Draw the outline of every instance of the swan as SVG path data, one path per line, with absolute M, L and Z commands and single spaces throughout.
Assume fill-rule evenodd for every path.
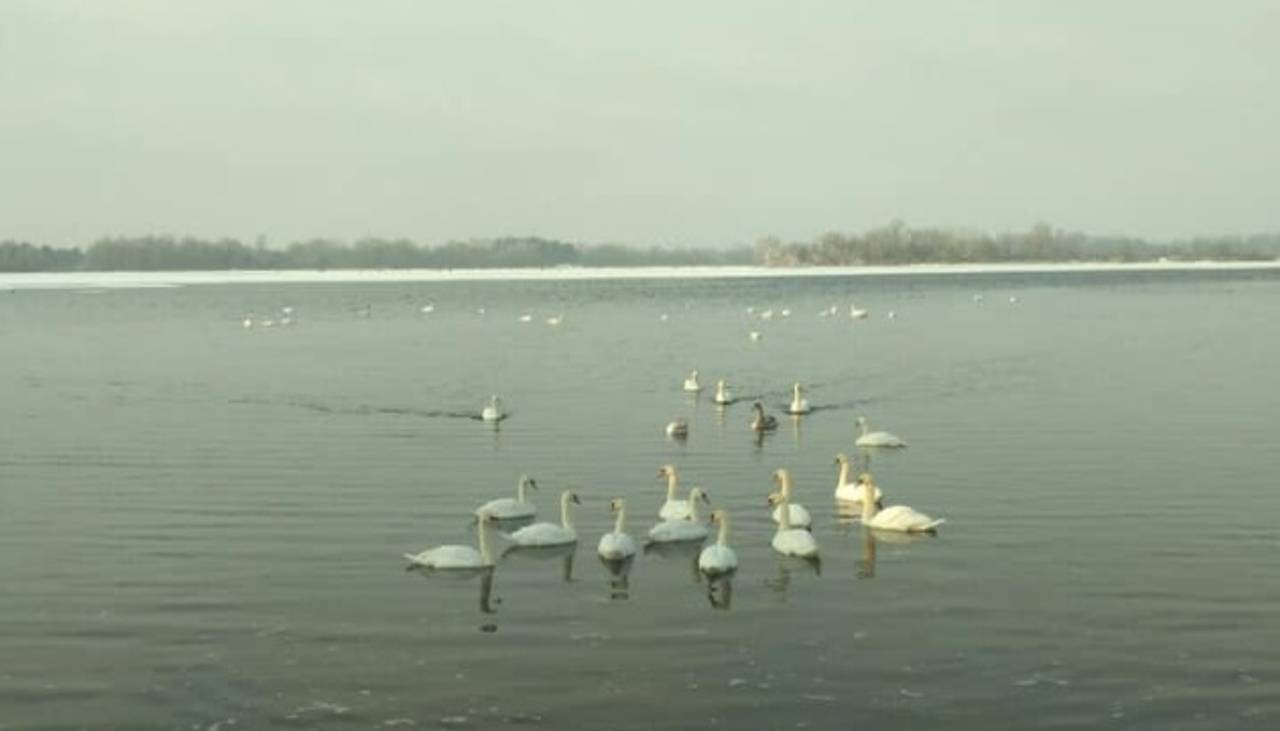
M 658 514 L 659 520 L 688 520 L 691 516 L 690 501 L 677 499 L 679 478 L 677 470 L 674 465 L 669 464 L 659 468 L 658 477 L 667 479 L 667 497 Z
M 781 317 L 785 318 L 790 317 L 791 313 L 791 309 L 785 308 L 780 311 Z
M 456 545 L 444 545 L 425 550 L 417 554 L 403 554 L 410 564 L 408 568 L 423 568 L 437 570 L 473 570 L 494 566 L 487 539 L 488 525 L 494 521 L 494 516 L 482 513 L 477 521 L 477 529 L 479 550 L 470 546 Z
M 618 560 L 627 558 L 636 554 L 636 545 L 632 537 L 626 533 L 626 510 L 625 499 L 617 498 L 610 501 L 610 511 L 616 514 L 616 520 L 613 532 L 602 535 L 598 545 L 598 553 L 601 558 L 608 560 Z
M 763 336 L 759 331 L 751 331 L 749 334 L 749 339 L 754 342 L 758 342 L 762 340 Z
M 491 395 L 489 404 L 482 409 L 481 416 L 482 420 L 492 422 L 500 421 L 505 417 L 499 397 L 495 395 Z
M 907 447 L 907 443 L 899 437 L 891 433 L 883 431 L 869 431 L 869 423 L 865 417 L 858 417 L 856 422 L 861 435 L 855 440 L 855 446 L 862 447 L 874 447 L 897 448 Z
M 557 315 L 546 318 L 546 324 L 550 326 L 558 326 L 562 324 L 564 317 L 562 313 Z
M 562 545 L 576 542 L 578 537 L 571 518 L 570 503 L 581 504 L 578 496 L 571 490 L 565 490 L 561 496 L 561 524 L 542 522 L 524 527 L 505 536 L 519 546 L 551 546 Z
M 714 403 L 718 405 L 728 405 L 732 403 L 733 399 L 724 379 L 717 380 Z
M 697 507 L 698 502 L 709 503 L 704 491 L 696 487 L 690 490 L 688 502 L 689 506 L 689 517 L 685 519 L 667 519 L 653 526 L 648 533 L 649 543 L 681 542 L 685 541 L 702 540 L 708 536 L 708 530 L 706 524 L 698 520 Z
M 434 311 L 435 307 L 433 304 L 428 304 L 421 306 L 420 310 L 422 314 L 430 314 Z
M 537 489 L 536 483 L 532 478 L 522 475 L 519 479 L 517 486 L 517 497 L 495 499 L 487 502 L 475 510 L 476 515 L 488 514 L 499 520 L 506 520 L 526 518 L 533 518 L 536 514 L 536 506 L 527 500 L 527 489 Z
M 851 305 L 849 314 L 850 318 L 855 320 L 866 319 L 869 314 L 869 310 L 859 308 L 855 305 Z
M 765 414 L 761 403 L 757 401 L 753 405 L 753 417 L 750 423 L 751 428 L 757 432 L 762 432 L 775 430 L 777 426 L 776 418 Z
M 861 480 L 850 481 L 850 474 L 852 470 L 853 462 L 845 454 L 841 453 L 835 456 L 835 463 L 839 465 L 839 471 L 835 493 L 835 500 L 852 503 L 860 503 L 862 499 L 862 489 Z M 879 488 L 875 488 L 874 498 L 878 503 L 882 498 L 882 493 Z
M 781 470 L 781 477 L 775 476 L 775 480 L 779 483 L 780 488 L 779 493 L 787 502 L 788 522 L 792 527 L 806 529 L 810 528 L 812 521 L 809 511 L 802 505 L 792 502 L 793 488 L 790 473 L 785 470 Z M 779 504 L 773 511 L 772 516 L 775 523 L 782 524 L 783 512 L 783 507 Z
M 532 314 L 526 313 L 519 316 L 519 321 L 523 323 L 530 323 L 533 318 Z
M 294 310 L 293 306 L 288 306 L 286 305 L 281 308 L 282 313 L 287 316 L 293 314 Z
M 688 434 L 688 424 L 686 420 L 682 418 L 678 418 L 668 423 L 665 429 L 667 436 L 672 438 L 679 439 L 687 438 Z
M 698 377 L 699 372 L 695 368 L 684 381 L 683 390 L 687 392 L 697 392 L 701 391 L 702 387 L 699 382 Z
M 716 510 L 711 513 L 710 520 L 719 526 L 717 541 L 713 544 L 704 548 L 701 552 L 698 559 L 698 566 L 701 571 L 709 575 L 715 575 L 727 573 L 736 569 L 738 565 L 737 553 L 728 545 L 729 525 L 729 519 L 725 510 Z
M 864 525 L 877 529 L 911 533 L 936 533 L 936 528 L 945 522 L 945 519 L 934 519 L 907 506 L 895 505 L 880 511 L 871 497 L 877 489 L 870 474 L 866 472 L 860 477 L 863 493 L 861 518 Z
M 811 410 L 808 400 L 802 397 L 803 388 L 799 382 L 796 382 L 793 387 L 793 398 L 788 408 L 788 413 L 795 415 L 801 415 L 809 413 Z
M 760 317 L 764 320 L 771 320 L 774 315 L 774 311 L 770 308 L 761 313 Z
M 793 528 L 789 519 L 789 509 L 780 511 L 781 520 L 772 541 L 772 547 L 782 555 L 806 558 L 815 558 L 819 555 L 816 541 L 809 531 L 799 528 Z M 769 503 L 780 508 L 790 508 L 789 501 L 784 491 L 770 495 Z M 782 485 L 789 481 L 789 475 L 785 469 L 778 469 L 773 478 Z
M 242 321 L 242 326 L 246 329 L 252 329 L 254 325 L 252 314 L 248 314 Z

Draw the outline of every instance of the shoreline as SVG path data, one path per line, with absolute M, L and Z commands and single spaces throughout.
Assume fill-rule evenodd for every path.
M 1101 262 L 950 264 L 922 264 L 816 267 L 712 266 L 704 267 L 647 267 L 463 269 L 259 270 L 48 272 L 0 272 L 0 290 L 37 289 L 130 289 L 232 284 L 399 283 L 515 281 L 582 281 L 658 279 L 726 279 L 935 275 L 1032 274 L 1119 272 L 1176 272 L 1280 270 L 1280 259 L 1265 261 L 1170 261 L 1110 263 Z

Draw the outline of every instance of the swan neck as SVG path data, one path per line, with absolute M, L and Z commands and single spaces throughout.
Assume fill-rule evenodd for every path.
M 562 497 L 561 504 L 561 511 L 562 525 L 565 529 L 572 530 L 574 527 L 572 522 L 570 504 L 570 498 L 567 494 Z
M 837 487 L 848 483 L 849 480 L 850 464 L 847 460 L 840 463 Z
M 718 546 L 725 547 L 728 545 L 728 538 L 730 530 L 729 523 L 729 519 L 727 515 L 721 514 L 717 542 Z
M 626 516 L 626 510 L 625 505 L 620 505 L 617 512 L 617 516 L 615 522 L 614 532 L 620 534 L 625 532 Z
M 779 530 L 783 531 L 787 531 L 792 529 L 790 518 L 790 501 L 786 486 L 786 481 L 781 494 L 782 498 L 779 504 Z
M 688 498 L 690 521 L 697 523 L 699 518 L 698 513 L 698 504 L 701 499 L 701 492 L 691 492 Z
M 517 487 L 517 501 L 521 503 L 525 503 L 527 494 L 527 481 L 521 477 Z
M 667 500 L 673 500 L 676 498 L 678 487 L 678 476 L 675 470 L 673 469 L 667 474 Z

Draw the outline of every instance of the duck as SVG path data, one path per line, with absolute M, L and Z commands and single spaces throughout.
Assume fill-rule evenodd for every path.
M 665 431 L 667 436 L 676 439 L 684 439 L 688 437 L 688 422 L 682 418 L 677 418 L 666 425 Z
M 671 519 L 665 520 L 653 526 L 648 533 L 649 543 L 664 543 L 703 540 L 708 536 L 708 530 L 706 524 L 698 520 L 697 509 L 698 502 L 709 503 L 705 492 L 696 487 L 690 490 L 688 501 L 689 505 L 689 517 L 685 519 Z
M 861 516 L 862 524 L 875 529 L 910 533 L 936 533 L 937 527 L 944 523 L 946 519 L 935 519 L 908 506 L 896 505 L 880 510 L 877 506 L 873 497 L 876 491 L 873 479 L 869 473 L 865 473 L 860 477 L 863 493 Z
M 704 548 L 701 552 L 698 559 L 698 568 L 705 574 L 712 576 L 733 572 L 738 567 L 738 559 L 735 551 L 728 545 L 729 527 L 729 519 L 726 511 L 719 509 L 713 511 L 710 516 L 711 522 L 718 525 L 718 535 L 715 543 Z
M 501 401 L 497 395 L 491 395 L 489 404 L 482 409 L 481 415 L 481 419 L 485 421 L 494 422 L 502 420 L 505 416 L 502 407 Z
M 507 520 L 527 518 L 533 518 L 536 514 L 536 506 L 527 500 L 527 489 L 537 489 L 536 483 L 530 476 L 522 475 L 518 481 L 516 490 L 517 498 L 500 498 L 489 501 L 475 510 L 477 517 L 487 513 L 498 520 Z
M 773 549 L 782 555 L 806 558 L 816 558 L 819 553 L 818 545 L 810 532 L 801 528 L 794 528 L 789 521 L 789 501 L 785 492 L 781 491 L 769 495 L 769 504 L 782 509 L 780 511 L 781 520 L 772 540 Z M 779 469 L 774 474 L 774 480 L 781 485 L 790 478 L 785 469 Z
M 765 414 L 762 404 L 758 401 L 753 403 L 753 417 L 750 423 L 752 429 L 757 432 L 774 431 L 777 427 L 777 421 L 775 417 Z
M 690 501 L 677 499 L 679 478 L 677 469 L 674 465 L 668 464 L 660 468 L 657 477 L 667 479 L 667 495 L 666 500 L 659 510 L 658 516 L 660 520 L 689 520 L 691 515 Z
M 695 368 L 684 381 L 683 386 L 683 390 L 686 392 L 700 392 L 702 388 L 698 379 L 699 372 Z
M 626 504 L 624 499 L 616 498 L 610 501 L 610 512 L 616 515 L 614 530 L 601 536 L 598 545 L 598 553 L 601 558 L 607 560 L 621 560 L 635 555 L 637 549 L 634 539 L 626 531 Z
M 866 319 L 869 314 L 869 310 L 859 308 L 855 305 L 851 305 L 849 314 L 850 318 L 855 320 Z
M 494 564 L 487 537 L 488 527 L 496 519 L 491 515 L 483 512 L 477 519 L 478 548 L 462 545 L 442 545 L 425 550 L 417 554 L 403 554 L 404 558 L 409 561 L 408 569 L 421 568 L 435 570 L 476 570 L 490 567 Z
M 544 522 L 531 524 L 505 536 L 519 546 L 554 546 L 574 543 L 579 539 L 572 521 L 570 504 L 581 504 L 578 495 L 571 490 L 564 490 L 561 496 L 561 525 Z
M 797 381 L 793 386 L 793 398 L 788 408 L 788 413 L 794 415 L 802 415 L 810 413 L 811 409 L 809 402 L 802 395 L 804 387 Z
M 862 491 L 861 478 L 853 481 L 849 480 L 854 462 L 846 455 L 841 453 L 835 456 L 835 464 L 839 465 L 839 471 L 834 496 L 837 501 L 852 503 L 860 503 L 862 499 Z M 882 493 L 877 487 L 873 498 L 878 502 L 882 499 Z
M 860 435 L 855 442 L 855 446 L 864 447 L 903 448 L 907 446 L 906 442 L 899 437 L 891 433 L 883 431 L 870 431 L 869 422 L 865 417 L 858 417 L 856 421 Z
M 787 501 L 788 522 L 793 528 L 810 529 L 812 522 L 811 514 L 803 505 L 792 502 L 793 486 L 789 471 L 780 470 L 782 476 L 774 477 L 780 487 L 779 492 Z M 782 523 L 784 508 L 780 505 L 774 508 L 772 516 L 775 523 Z
M 716 386 L 716 391 L 714 397 L 714 403 L 722 406 L 732 404 L 733 398 L 728 388 L 724 379 L 718 379 Z

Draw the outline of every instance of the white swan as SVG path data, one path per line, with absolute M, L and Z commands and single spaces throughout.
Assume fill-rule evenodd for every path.
M 902 448 L 907 446 L 906 442 L 899 437 L 891 433 L 883 431 L 870 431 L 869 423 L 865 417 L 858 417 L 856 421 L 860 435 L 855 442 L 855 446 L 862 447 Z
M 687 421 L 682 418 L 678 418 L 666 424 L 665 432 L 668 437 L 679 439 L 683 439 L 687 438 L 689 429 Z
M 598 544 L 598 555 L 607 560 L 618 560 L 633 556 L 636 552 L 636 544 L 632 537 L 626 533 L 626 508 L 624 499 L 618 498 L 610 501 L 610 511 L 616 514 L 616 520 L 613 532 L 602 535 Z
M 780 495 L 787 503 L 786 511 L 789 525 L 796 528 L 808 529 L 813 522 L 809 512 L 803 505 L 791 502 L 793 494 L 793 487 L 790 474 L 787 470 L 779 470 L 780 475 L 775 472 L 775 480 L 779 485 L 780 491 L 772 495 Z M 784 509 L 780 503 L 773 511 L 772 516 L 775 523 L 782 524 Z
M 684 381 L 683 386 L 683 390 L 687 392 L 700 392 L 702 388 L 698 379 L 699 372 L 695 368 Z
M 718 405 L 728 405 L 733 402 L 733 398 L 728 388 L 724 379 L 717 380 L 716 391 L 714 397 L 714 403 Z
M 869 310 L 859 308 L 855 305 L 851 305 L 849 314 L 850 318 L 855 320 L 866 319 L 869 314 Z
M 691 518 L 690 500 L 677 499 L 679 477 L 675 465 L 668 464 L 660 468 L 658 472 L 658 478 L 666 478 L 667 484 L 666 500 L 659 510 L 658 516 L 660 520 L 687 520 Z
M 523 323 L 530 323 L 533 318 L 532 314 L 526 313 L 519 316 L 519 321 Z
M 562 545 L 576 542 L 578 538 L 571 516 L 570 503 L 581 503 L 578 497 L 572 490 L 565 490 L 561 497 L 561 524 L 542 522 L 527 526 L 507 535 L 508 539 L 520 546 L 549 546 Z
M 807 558 L 814 558 L 818 556 L 818 546 L 810 531 L 799 528 L 793 528 L 789 520 L 789 501 L 784 491 L 770 495 L 769 504 L 778 506 L 781 520 L 772 541 L 772 546 L 779 554 Z M 781 485 L 789 481 L 789 475 L 786 470 L 780 469 L 775 472 L 774 479 Z
M 254 325 L 254 322 L 252 314 L 248 314 L 242 321 L 243 328 L 248 329 L 252 329 Z
M 749 334 L 749 339 L 754 342 L 758 342 L 762 340 L 763 336 L 759 331 L 751 331 Z
M 863 490 L 860 479 L 851 481 L 850 479 L 853 463 L 844 453 L 836 454 L 835 463 L 840 466 L 834 496 L 837 501 L 852 503 L 860 503 L 863 496 Z M 874 498 L 878 503 L 882 498 L 882 493 L 879 488 L 875 488 Z
M 563 314 L 559 314 L 554 316 L 548 317 L 545 321 L 547 325 L 552 326 L 558 326 L 562 324 L 564 318 Z
M 516 492 L 517 498 L 502 498 L 489 501 L 476 509 L 475 513 L 478 517 L 486 513 L 500 520 L 506 520 L 535 517 L 536 513 L 536 506 L 527 500 L 527 489 L 537 489 L 536 483 L 532 478 L 522 475 L 519 479 Z
M 404 558 L 410 562 L 409 568 L 424 568 L 436 570 L 473 570 L 493 566 L 493 561 L 487 538 L 488 526 L 494 519 L 492 515 L 482 514 L 477 521 L 477 529 L 479 550 L 470 546 L 456 545 L 444 545 L 425 550 L 417 554 L 404 554 Z
M 808 414 L 811 410 L 809 402 L 802 396 L 803 388 L 799 382 L 796 382 L 793 387 L 793 398 L 788 408 L 788 413 L 794 415 L 799 415 Z
M 694 487 L 689 494 L 689 517 L 685 519 L 671 519 L 665 520 L 653 526 L 648 533 L 649 541 L 653 543 L 681 542 L 685 541 L 702 540 L 708 536 L 708 530 L 706 524 L 698 520 L 697 509 L 698 502 L 708 502 L 704 492 L 700 488 Z
M 945 522 L 945 519 L 934 519 L 907 506 L 897 505 L 880 510 L 876 506 L 874 499 L 870 497 L 877 490 L 870 473 L 864 473 L 860 478 L 863 490 L 862 511 L 861 515 L 863 524 L 876 529 L 912 533 L 935 533 L 937 527 Z
M 482 420 L 492 422 L 500 421 L 506 416 L 502 408 L 501 400 L 495 395 L 491 395 L 489 403 L 482 409 L 481 416 Z
M 710 519 L 714 523 L 718 523 L 719 528 L 717 541 L 713 544 L 704 548 L 698 557 L 698 566 L 701 571 L 709 575 L 715 575 L 727 573 L 736 569 L 738 565 L 737 553 L 728 545 L 729 527 L 729 518 L 724 510 L 716 510 L 711 513 Z

